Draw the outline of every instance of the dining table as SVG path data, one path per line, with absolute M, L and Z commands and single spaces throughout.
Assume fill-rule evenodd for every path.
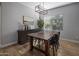
M 30 39 L 30 49 L 32 52 L 33 48 L 35 48 L 42 52 L 47 56 L 49 56 L 50 55 L 49 50 L 49 39 L 55 35 L 53 34 L 57 34 L 58 33 L 54 31 L 50 31 L 45 30 L 41 31 L 33 33 L 27 34 Z M 44 42 L 45 46 L 45 50 L 43 50 L 33 46 L 33 39 L 34 37 L 37 41 L 37 39 L 41 41 L 42 39 Z

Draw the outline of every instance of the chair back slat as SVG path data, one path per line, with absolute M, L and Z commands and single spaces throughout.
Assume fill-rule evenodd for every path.
M 60 33 L 59 31 L 58 34 L 56 34 L 52 37 L 49 39 L 50 43 L 51 44 L 55 44 L 59 41 Z

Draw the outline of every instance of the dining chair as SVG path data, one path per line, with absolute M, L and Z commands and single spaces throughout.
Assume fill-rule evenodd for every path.
M 49 39 L 49 45 L 52 46 L 53 52 L 54 57 L 56 54 L 57 56 L 57 51 L 59 47 L 59 42 L 60 32 L 57 32 L 59 33 L 54 35 L 54 36 Z

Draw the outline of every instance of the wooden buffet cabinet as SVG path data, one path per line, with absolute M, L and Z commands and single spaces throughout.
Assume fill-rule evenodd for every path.
M 37 32 L 42 30 L 38 29 L 33 29 L 31 30 L 18 30 L 18 44 L 23 44 L 29 41 L 29 39 L 27 35 L 27 34 Z

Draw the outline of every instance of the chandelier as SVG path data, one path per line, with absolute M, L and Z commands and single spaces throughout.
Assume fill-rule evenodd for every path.
M 36 12 L 43 15 L 47 14 L 48 12 L 44 7 L 44 2 L 43 2 L 40 4 L 35 6 L 35 12 Z

